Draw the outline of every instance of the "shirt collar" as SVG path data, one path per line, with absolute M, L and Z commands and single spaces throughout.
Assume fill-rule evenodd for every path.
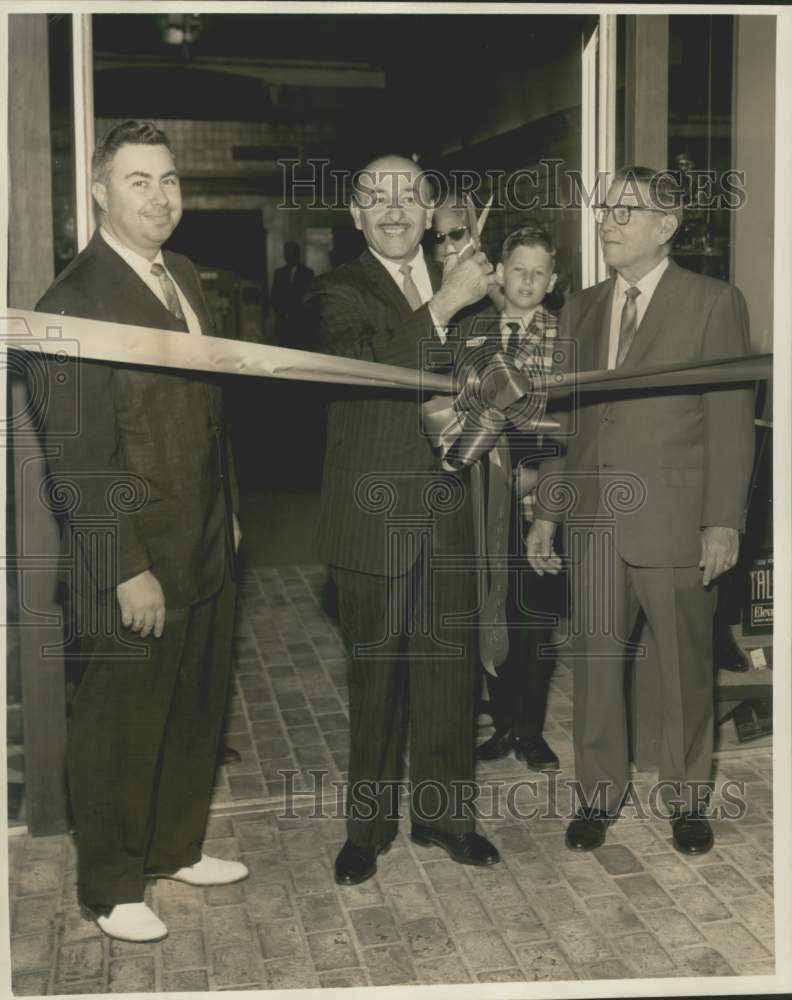
M 519 326 L 518 335 L 521 340 L 527 335 L 534 321 L 539 314 L 543 307 L 540 303 L 533 311 L 527 319 L 524 317 L 515 317 L 507 316 L 502 314 L 500 320 L 500 330 L 502 334 L 508 330 L 508 324 L 517 323 Z
M 395 261 L 384 257 L 375 250 L 369 245 L 368 250 L 388 271 L 395 280 L 401 285 L 404 277 L 401 273 L 400 269 L 403 265 L 404 261 Z M 414 273 L 416 267 L 426 266 L 422 247 L 419 243 L 416 255 L 408 262 Z
M 644 302 L 648 302 L 651 298 L 658 284 L 669 264 L 669 259 L 667 255 L 651 270 L 638 281 L 635 286 L 639 289 Z M 617 274 L 615 294 L 618 297 L 622 296 L 630 286 L 621 274 Z
M 151 274 L 151 264 L 158 263 L 164 266 L 162 250 L 158 250 L 156 257 L 151 261 L 119 242 L 105 227 L 101 226 L 100 231 L 102 237 L 109 246 L 131 267 L 141 276 L 147 276 Z

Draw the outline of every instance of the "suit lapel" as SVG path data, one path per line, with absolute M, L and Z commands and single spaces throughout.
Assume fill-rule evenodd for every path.
M 626 356 L 622 367 L 634 368 L 639 366 L 650 349 L 655 338 L 668 317 L 669 311 L 676 297 L 679 278 L 679 267 L 670 261 L 657 286 L 641 322 L 637 329 L 635 338 Z
M 360 263 L 366 274 L 367 279 L 370 283 L 370 290 L 377 296 L 386 300 L 390 306 L 396 310 L 398 314 L 406 319 L 411 315 L 412 311 L 406 298 L 384 266 L 366 249 L 359 259 Z
M 614 281 L 612 279 L 602 283 L 598 288 L 595 300 L 584 321 L 585 325 L 585 334 L 591 345 L 589 358 L 580 357 L 579 362 L 582 370 L 589 368 L 600 370 L 607 368 L 608 362 L 611 308 Z
M 185 296 L 199 321 L 202 335 L 210 336 L 214 334 L 214 326 L 205 304 L 194 270 L 185 259 L 174 255 L 166 250 L 163 255 L 168 269 L 177 280 L 180 289 Z
M 106 243 L 98 228 L 85 251 L 98 256 L 113 275 L 112 283 L 114 299 L 119 302 L 134 302 L 136 310 L 140 310 L 139 324 L 156 328 L 183 332 L 183 327 L 175 317 L 171 314 L 154 293 L 126 262 Z

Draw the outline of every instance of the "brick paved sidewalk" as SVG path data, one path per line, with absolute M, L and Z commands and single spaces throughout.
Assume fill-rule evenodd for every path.
M 403 827 L 393 849 L 380 859 L 378 876 L 360 887 L 340 889 L 332 881 L 332 861 L 345 836 L 341 818 L 284 817 L 280 771 L 292 772 L 296 789 L 313 787 L 309 768 L 324 768 L 330 781 L 345 777 L 348 730 L 344 684 L 346 663 L 335 629 L 319 609 L 322 570 L 313 567 L 248 572 L 241 601 L 236 651 L 238 688 L 232 703 L 227 739 L 243 753 L 242 763 L 220 771 L 205 849 L 218 856 L 243 859 L 251 869 L 251 879 L 235 886 L 201 890 L 162 880 L 149 886 L 148 901 L 171 929 L 166 941 L 146 946 L 111 942 L 80 916 L 75 890 L 74 847 L 69 837 L 9 837 L 13 988 L 18 995 L 314 987 L 613 978 L 766 974 L 772 972 L 771 759 L 765 750 L 720 760 L 717 781 L 744 781 L 749 808 L 740 822 L 716 821 L 717 849 L 699 859 L 682 857 L 671 849 L 668 822 L 625 815 L 609 830 L 607 845 L 590 855 L 573 855 L 564 847 L 562 818 L 495 817 L 492 802 L 510 803 L 524 813 L 551 798 L 562 816 L 567 805 L 564 781 L 572 777 L 570 675 L 560 666 L 553 680 L 546 735 L 561 759 L 562 772 L 554 783 L 530 774 L 512 758 L 482 767 L 481 828 L 502 850 L 503 863 L 490 869 L 469 869 L 452 863 L 440 849 L 411 845 Z M 638 775 L 637 788 L 645 797 L 653 776 Z

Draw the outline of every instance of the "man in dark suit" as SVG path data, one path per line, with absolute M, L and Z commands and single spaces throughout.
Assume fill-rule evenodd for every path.
M 302 328 L 305 320 L 304 307 L 305 296 L 314 276 L 313 271 L 300 262 L 300 248 L 297 243 L 290 241 L 284 244 L 285 265 L 275 270 L 271 294 L 271 301 L 276 317 L 276 330 L 280 346 L 306 349 L 308 345 L 304 343 L 305 332 Z
M 395 837 L 408 696 L 412 831 L 414 841 L 441 845 L 457 862 L 484 866 L 500 860 L 495 847 L 475 832 L 470 800 L 473 792 L 473 710 L 475 671 L 470 648 L 474 633 L 445 619 L 473 611 L 472 574 L 464 568 L 433 574 L 433 557 L 461 557 L 473 551 L 467 479 L 443 472 L 427 438 L 421 432 L 417 394 L 357 390 L 331 402 L 319 524 L 320 549 L 336 585 L 341 626 L 352 661 L 350 680 L 350 749 L 347 840 L 335 863 L 336 880 L 341 884 L 360 883 L 375 873 L 377 856 Z M 424 349 L 448 369 L 453 361 L 453 336 L 446 342 L 448 324 L 458 310 L 486 294 L 491 267 L 479 253 L 443 273 L 420 250 L 420 238 L 432 222 L 428 188 L 414 162 L 389 155 L 375 161 L 357 176 L 350 212 L 368 247 L 356 260 L 319 279 L 309 297 L 309 307 L 324 350 L 339 355 L 418 369 Z
M 83 360 L 77 364 L 78 397 L 53 378 L 45 431 L 55 496 L 74 489 L 78 499 L 64 528 L 64 551 L 68 554 L 84 671 L 72 710 L 68 750 L 68 778 L 78 846 L 78 888 L 81 901 L 107 935 L 131 941 L 156 940 L 168 930 L 144 902 L 144 877 L 157 874 L 194 885 L 225 884 L 247 876 L 245 865 L 202 855 L 201 846 L 209 806 L 228 685 L 235 599 L 234 560 L 239 538 L 234 479 L 220 387 L 209 376 Z M 93 157 L 93 191 L 101 222 L 88 245 L 59 276 L 36 307 L 41 311 L 182 332 L 186 337 L 212 333 L 211 322 L 195 271 L 189 259 L 160 249 L 182 217 L 179 181 L 167 137 L 149 122 L 127 121 L 112 128 L 98 144 Z M 102 552 L 96 541 L 109 521 L 115 528 L 111 552 Z
M 567 520 L 577 519 L 583 555 L 580 567 L 572 567 L 578 618 L 583 615 L 574 667 L 574 738 L 576 775 L 585 801 L 567 831 L 567 846 L 576 851 L 600 846 L 628 788 L 629 764 L 622 675 L 627 644 L 640 615 L 646 619 L 656 645 L 662 695 L 659 774 L 662 797 L 672 819 L 673 844 L 681 853 L 704 853 L 714 841 L 705 813 L 712 764 L 713 720 L 712 619 L 716 600 L 712 582 L 736 563 L 751 471 L 753 446 L 753 393 L 749 387 L 727 386 L 704 389 L 652 390 L 634 394 L 585 397 L 577 415 L 577 430 L 568 439 L 565 477 L 576 498 Z M 571 296 L 562 316 L 561 339 L 574 338 L 579 370 L 615 368 L 636 369 L 653 364 L 703 361 L 745 354 L 749 350 L 747 310 L 741 292 L 726 283 L 683 270 L 668 258 L 682 215 L 679 196 L 668 176 L 637 166 L 618 173 L 597 216 L 604 259 L 615 273 L 612 279 Z M 539 483 L 539 516 L 528 539 L 529 555 L 537 572 L 558 571 L 552 540 L 558 513 L 550 502 L 552 491 Z M 582 601 L 586 579 L 595 581 L 595 605 Z M 613 558 L 606 566 L 596 561 L 612 537 Z M 543 476 L 561 468 L 549 462 L 542 471 Z M 581 518 L 592 526 L 582 531 Z

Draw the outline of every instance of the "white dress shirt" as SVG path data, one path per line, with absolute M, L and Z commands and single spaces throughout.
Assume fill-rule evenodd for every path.
M 103 239 L 132 269 L 156 296 L 167 309 L 167 304 L 159 278 L 151 272 L 151 266 L 155 263 L 161 264 L 173 282 L 190 335 L 201 335 L 201 329 L 199 320 L 172 274 L 168 270 L 164 263 L 162 251 L 158 251 L 157 256 L 151 261 L 122 244 L 109 232 L 102 226 L 100 230 Z
M 408 262 L 411 268 L 410 274 L 421 298 L 423 305 L 431 300 L 434 294 L 422 246 L 419 245 L 415 256 Z M 391 260 L 382 256 L 369 245 L 369 250 L 372 254 L 386 269 L 398 286 L 400 291 L 404 293 L 404 276 L 400 270 L 404 262 Z M 435 331 L 442 343 L 446 343 L 447 329 L 438 325 L 432 315 Z
M 608 360 L 608 369 L 615 369 L 618 355 L 619 337 L 622 311 L 625 303 L 626 291 L 631 287 L 619 273 L 615 282 L 611 309 Z M 656 266 L 634 285 L 642 292 L 636 299 L 636 330 L 640 327 L 643 318 L 658 284 L 668 265 L 668 257 L 664 257 Z

